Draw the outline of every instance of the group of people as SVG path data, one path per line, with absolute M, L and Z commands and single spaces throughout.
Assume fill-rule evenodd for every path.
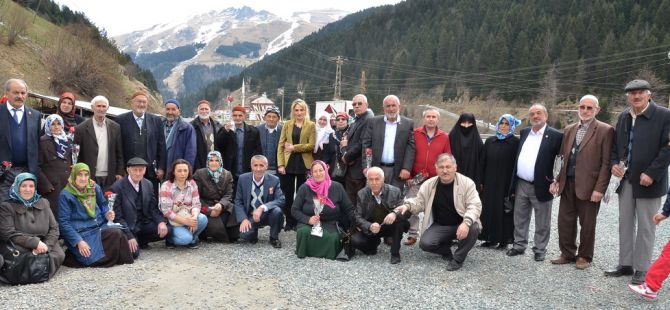
M 243 106 L 232 107 L 232 123 L 221 124 L 211 116 L 212 106 L 206 99 L 197 103 L 197 116 L 191 123 L 183 119 L 179 100 L 166 100 L 164 118 L 147 112 L 148 96 L 142 92 L 133 93 L 130 104 L 132 111 L 118 116 L 115 121 L 105 118 L 109 103 L 103 95 L 91 99 L 93 117 L 85 120 L 75 114 L 75 95 L 66 92 L 59 98 L 57 114 L 47 116 L 43 126 L 41 113 L 25 105 L 28 88 L 23 80 L 11 79 L 5 83 L 6 104 L 0 104 L 0 172 L 0 243 L 10 243 L 34 253 L 49 253 L 52 276 L 61 264 L 73 267 L 105 267 L 133 262 L 153 242 L 164 240 L 167 248 L 179 246 L 197 248 L 201 240 L 258 243 L 258 229 L 270 226 L 269 244 L 281 249 L 280 231 L 296 231 L 296 256 L 348 260 L 356 250 L 374 256 L 382 240 L 390 246 L 391 264 L 401 263 L 401 241 L 408 247 L 418 242 L 421 250 L 442 255 L 448 270 L 459 270 L 478 239 L 482 246 L 506 250 L 508 257 L 525 254 L 531 217 L 535 213 L 534 261 L 544 261 L 551 230 L 552 198 L 560 196 L 558 223 L 560 256 L 550 262 L 554 264 L 572 264 L 579 269 L 587 269 L 592 261 L 597 213 L 612 176 L 622 179 L 619 189 L 620 229 L 620 257 L 618 266 L 604 273 L 608 276 L 632 276 L 632 289 L 656 292 L 669 269 L 650 267 L 656 224 L 670 214 L 670 203 L 656 215 L 668 186 L 670 111 L 651 100 L 650 84 L 636 79 L 624 87 L 630 106 L 620 115 L 616 128 L 595 119 L 600 109 L 596 96 L 584 95 L 577 106 L 579 119 L 561 132 L 547 125 L 548 112 L 542 104 L 532 104 L 527 115 L 531 125 L 514 134 L 521 121 L 507 113 L 495 123 L 496 134 L 482 141 L 474 114 L 463 113 L 449 133 L 439 128 L 440 110 L 430 107 L 422 112 L 422 125 L 415 128 L 413 120 L 400 115 L 401 102 L 392 94 L 383 99 L 383 115 L 374 116 L 364 95 L 353 96 L 353 113 L 318 114 L 315 123 L 310 120 L 308 104 L 299 98 L 292 103 L 290 119 L 282 123 L 279 111 L 271 107 L 264 114 L 264 123 L 258 126 L 246 124 L 247 112 Z M 66 251 L 59 246 L 59 237 L 63 239 Z M 555 169 L 557 155 L 563 164 Z M 662 258 L 670 255 L 670 244 Z

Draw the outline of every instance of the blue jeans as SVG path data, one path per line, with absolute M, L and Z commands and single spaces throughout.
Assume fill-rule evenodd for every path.
M 169 232 L 168 239 L 172 244 L 177 245 L 187 245 L 195 243 L 199 236 L 206 227 L 208 222 L 207 216 L 203 214 L 199 214 L 197 220 L 197 228 L 195 233 L 191 233 L 187 226 L 175 226 L 169 225 Z
M 283 213 L 281 209 L 276 207 L 266 212 L 264 212 L 260 219 L 259 223 L 252 222 L 252 228 L 248 232 L 240 234 L 240 238 L 248 241 L 257 240 L 258 238 L 258 229 L 270 225 L 270 238 L 276 240 L 279 238 L 279 234 L 282 228 L 284 222 L 284 218 Z

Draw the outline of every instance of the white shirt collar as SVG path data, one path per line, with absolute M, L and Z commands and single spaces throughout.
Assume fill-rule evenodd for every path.
M 128 179 L 130 183 L 134 188 L 138 193 L 139 191 L 140 183 L 135 183 L 130 176 L 127 176 Z
M 531 126 L 530 134 L 533 135 L 541 135 L 539 136 L 543 135 L 547 126 L 546 122 L 541 129 L 539 131 L 535 132 Z
M 14 109 L 14 107 L 8 102 L 7 101 L 6 105 L 9 112 L 12 113 Z M 22 112 L 24 112 L 25 106 L 26 105 L 23 105 L 19 108 L 16 109 Z
M 400 115 L 397 116 L 395 122 L 391 122 L 388 120 L 386 115 L 384 115 L 384 120 L 386 124 L 400 124 L 400 119 L 401 119 Z
M 255 177 L 252 172 L 252 180 L 257 186 L 261 186 L 259 185 L 263 184 L 264 178 L 265 175 L 262 176 L 260 181 L 258 182 L 257 182 Z

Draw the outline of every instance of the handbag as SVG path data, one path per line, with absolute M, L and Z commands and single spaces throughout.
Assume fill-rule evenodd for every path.
M 339 233 L 343 236 L 341 242 L 342 248 L 336 256 L 336 260 L 344 262 L 349 261 L 353 257 L 355 253 L 355 249 L 353 247 L 351 243 L 351 235 L 352 235 L 351 231 L 345 231 L 341 228 L 339 224 L 337 224 L 337 228 Z
M 508 214 L 513 213 L 514 207 L 514 198 L 510 196 L 508 196 L 504 198 L 503 203 L 503 210 L 505 214 Z
M 333 170 L 332 177 L 339 178 L 344 178 L 346 174 L 347 166 L 342 163 L 338 160 L 336 160 L 335 166 Z
M 0 269 L 0 273 L 10 285 L 19 285 L 45 282 L 49 279 L 50 269 L 50 258 L 48 253 L 38 254 L 33 254 L 32 250 L 20 251 L 10 239 L 3 248 L 3 253 L 4 263 Z

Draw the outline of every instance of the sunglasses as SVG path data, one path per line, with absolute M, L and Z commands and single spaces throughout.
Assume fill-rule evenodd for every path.
M 586 110 L 590 111 L 596 108 L 591 106 L 580 105 L 579 108 L 581 110 Z

